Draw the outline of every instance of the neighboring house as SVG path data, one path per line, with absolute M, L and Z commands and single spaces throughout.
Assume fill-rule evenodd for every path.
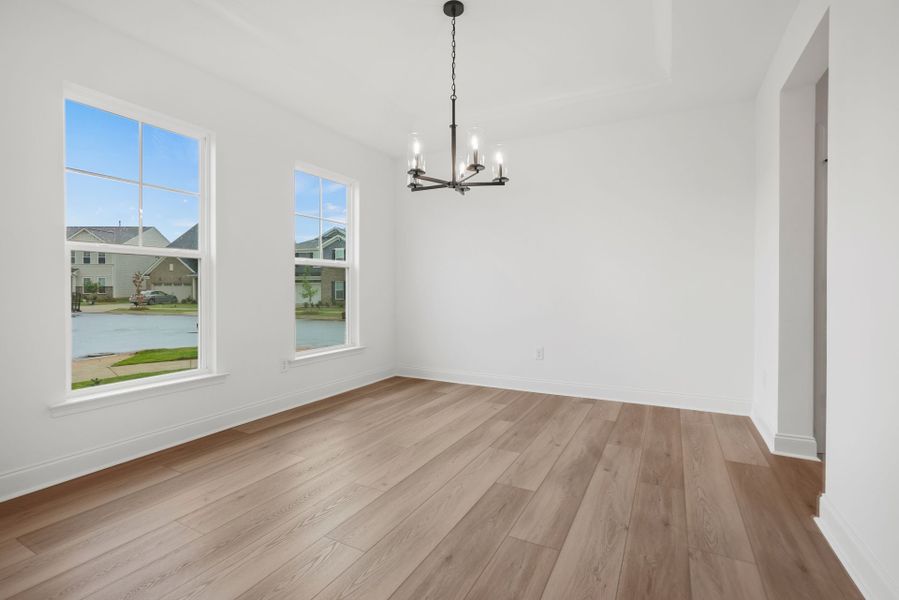
M 322 234 L 322 250 L 325 259 L 341 260 L 345 259 L 346 244 L 346 232 L 344 227 L 333 227 Z M 295 256 L 298 258 L 321 258 L 318 246 L 318 237 L 313 239 L 301 242 L 295 243 Z
M 313 267 L 297 265 L 295 269 L 295 303 L 301 306 L 306 303 L 315 304 L 322 302 L 333 305 L 342 304 L 345 300 L 345 283 L 342 269 Z M 333 227 L 322 234 L 322 250 L 326 259 L 341 260 L 345 258 L 346 246 L 346 233 L 344 228 Z M 319 258 L 318 238 L 295 243 L 295 257 L 300 258 Z M 314 293 L 311 299 L 303 296 L 305 289 L 304 282 L 306 282 Z M 325 290 L 324 297 L 321 290 Z
M 91 252 L 73 251 L 71 257 L 73 291 L 84 293 L 84 283 L 98 285 L 98 294 L 113 298 L 129 297 L 133 292 L 132 279 L 135 273 L 143 272 L 156 260 L 152 257 L 122 254 L 107 252 Z M 75 241 L 131 245 L 138 245 L 138 228 L 129 226 L 71 226 L 66 228 L 66 240 Z M 154 227 L 145 227 L 143 232 L 144 244 L 159 247 L 169 246 L 169 240 Z
M 198 259 L 176 258 L 166 257 L 156 259 L 143 271 L 146 282 L 145 289 L 159 290 L 175 296 L 179 301 L 187 299 L 197 300 L 198 288 Z M 169 248 L 198 249 L 198 224 L 194 226 L 168 245 Z

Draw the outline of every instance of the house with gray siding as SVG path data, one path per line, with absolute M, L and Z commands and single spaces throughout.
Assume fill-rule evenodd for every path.
M 142 273 L 157 259 L 153 257 L 105 252 L 91 252 L 73 251 L 70 257 L 72 273 L 71 279 L 73 291 L 83 293 L 85 283 L 99 286 L 97 294 L 110 298 L 120 298 L 129 297 L 133 292 L 132 279 L 135 273 Z M 66 233 L 67 239 L 71 241 L 132 245 L 138 245 L 138 227 L 126 226 L 68 226 Z M 169 246 L 169 240 L 154 227 L 143 227 L 143 246 L 165 247 Z

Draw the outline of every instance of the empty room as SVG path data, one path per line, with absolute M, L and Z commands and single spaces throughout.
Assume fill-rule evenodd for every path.
M 897 0 L 330 0 L 0 0 L 0 257 L 28 257 L 5 274 L 0 302 L 0 599 L 75 600 L 899 600 L 899 451 L 892 447 L 899 421 L 899 8 Z

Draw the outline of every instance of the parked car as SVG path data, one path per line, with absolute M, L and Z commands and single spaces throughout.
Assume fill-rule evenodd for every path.
M 176 296 L 157 290 L 148 290 L 140 292 L 141 299 L 136 295 L 132 295 L 129 299 L 132 304 L 136 305 L 143 304 L 147 305 L 162 304 L 174 304 L 178 303 L 178 299 Z

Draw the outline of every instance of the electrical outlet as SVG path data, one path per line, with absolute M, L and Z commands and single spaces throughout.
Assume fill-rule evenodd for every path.
M 544 347 L 540 346 L 536 348 L 535 360 L 544 360 Z
M 286 373 L 288 371 L 289 367 L 289 361 L 285 359 L 286 360 L 282 360 L 281 365 L 281 371 L 282 373 Z

